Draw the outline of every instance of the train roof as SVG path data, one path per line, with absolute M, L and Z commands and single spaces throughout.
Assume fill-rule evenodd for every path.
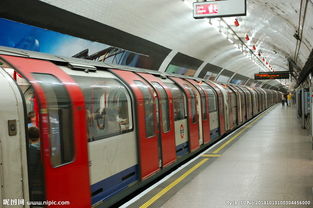
M 181 78 L 190 79 L 197 81 L 205 81 L 202 79 L 197 77 L 185 76 L 187 75 L 174 74 L 147 69 L 115 64 L 110 64 L 98 61 L 72 57 L 58 56 L 50 54 L 20 49 L 17 49 L 8 47 L 0 46 L 0 55 L 8 55 L 29 58 L 43 60 L 54 62 L 56 64 L 66 66 L 74 70 L 83 70 L 87 72 L 91 71 L 104 70 L 114 69 L 114 68 L 127 71 L 139 72 L 152 74 L 159 77 L 165 79 L 165 78 L 173 76 Z M 226 83 L 229 84 L 231 83 Z
M 197 80 L 202 80 L 202 79 L 194 77 L 177 74 L 173 74 L 142 68 L 128 66 L 115 64 L 111 64 L 98 61 L 72 57 L 58 56 L 51 54 L 32 51 L 7 47 L 0 46 L 0 55 L 7 55 L 16 56 L 35 59 L 51 61 L 57 64 L 66 65 L 73 69 L 89 70 L 94 71 L 104 69 L 110 69 L 115 68 L 128 71 L 140 72 L 152 74 L 158 76 L 164 77 L 169 76 L 174 76 L 182 78 L 187 78 Z

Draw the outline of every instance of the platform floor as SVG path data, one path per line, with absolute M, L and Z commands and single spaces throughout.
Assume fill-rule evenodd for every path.
M 308 134 L 308 131 L 301 128 L 299 122 L 296 117 L 296 109 L 293 107 L 284 107 L 278 104 L 259 119 L 238 132 L 241 134 L 221 150 L 217 151 L 215 147 L 216 156 L 212 157 L 208 156 L 209 161 L 205 161 L 205 164 L 181 180 L 176 183 L 177 178 L 189 171 L 196 164 L 205 156 L 201 157 L 187 168 L 185 172 L 179 173 L 172 177 L 166 182 L 160 185 L 129 207 L 149 207 L 178 208 L 205 207 L 211 208 L 232 207 L 313 207 L 313 162 L 312 139 Z M 278 205 L 274 206 L 266 205 L 260 205 L 265 201 L 310 201 L 310 206 L 290 205 Z M 214 149 L 207 151 L 207 154 L 214 153 Z M 250 205 L 254 203 L 260 204 Z

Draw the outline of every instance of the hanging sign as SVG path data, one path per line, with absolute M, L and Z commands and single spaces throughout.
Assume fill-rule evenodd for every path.
M 194 18 L 198 19 L 199 18 L 210 18 L 221 17 L 238 16 L 242 16 L 246 15 L 246 0 L 224 0 L 214 1 L 210 0 L 212 1 L 198 2 L 194 2 L 193 5 L 193 14 Z
M 289 71 L 281 71 L 277 72 L 261 72 L 257 74 L 255 74 L 255 80 L 273 79 L 289 79 Z

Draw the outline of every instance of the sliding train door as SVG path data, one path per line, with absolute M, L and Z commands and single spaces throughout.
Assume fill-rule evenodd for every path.
M 111 72 L 117 76 L 127 84 L 133 92 L 136 102 L 135 106 L 136 116 L 137 138 L 140 173 L 141 179 L 143 180 L 154 174 L 156 172 L 160 170 L 161 152 L 158 138 L 159 132 L 157 129 L 158 118 L 157 113 L 159 111 L 157 103 L 158 102 L 157 95 L 153 88 L 144 79 L 133 72 L 128 71 L 124 71 L 116 69 L 112 69 Z
M 226 126 L 225 121 L 226 123 L 225 117 L 225 113 L 227 113 L 224 109 L 224 103 L 225 101 L 224 96 L 220 88 L 218 88 L 216 84 L 210 81 L 205 82 L 212 87 L 215 91 L 217 93 L 218 101 L 218 107 L 219 123 L 219 127 L 220 135 L 222 135 L 224 134 L 226 130 L 225 131 Z
M 54 201 L 67 201 L 71 207 L 90 207 L 91 203 L 90 196 L 91 196 L 89 180 L 89 168 L 87 147 L 86 114 L 83 94 L 72 78 L 55 65 L 47 61 L 17 57 L 5 56 L 0 56 L 6 61 L 20 74 L 30 82 L 33 89 L 34 94 L 39 106 L 39 118 L 40 144 L 39 148 L 41 155 L 44 172 L 45 200 Z
M 162 162 L 163 167 L 167 166 L 176 161 L 175 140 L 174 114 L 173 103 L 173 97 L 171 91 L 167 86 L 162 80 L 155 76 L 150 74 L 144 73 L 136 73 L 144 78 L 148 82 L 149 82 L 154 89 L 157 94 L 159 102 L 158 101 L 159 108 L 158 116 L 160 121 L 158 128 L 160 129 L 159 133 L 160 137 L 160 141 Z
M 199 115 L 201 115 L 201 120 L 199 120 L 199 124 L 201 121 L 202 127 L 200 130 L 200 134 L 204 135 L 203 136 L 203 142 L 204 144 L 209 143 L 211 139 L 210 132 L 210 122 L 209 103 L 209 97 L 208 93 L 204 90 L 202 86 L 202 82 L 198 82 L 194 80 L 188 79 L 186 80 L 188 81 L 199 91 L 200 95 Z M 202 144 L 201 141 L 200 144 Z M 201 131 L 202 129 L 202 133 Z
M 200 144 L 199 143 L 199 137 L 200 139 L 199 132 L 199 117 L 198 107 L 199 103 L 198 102 L 196 89 L 188 82 L 182 79 L 174 77 L 170 77 L 171 81 L 172 80 L 183 90 L 187 97 L 187 107 L 189 135 L 189 148 L 190 152 L 191 152 L 199 148 Z

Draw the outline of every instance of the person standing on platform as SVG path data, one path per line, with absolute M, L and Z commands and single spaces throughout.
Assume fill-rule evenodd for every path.
M 288 93 L 287 98 L 287 105 L 291 105 L 291 97 L 292 99 L 291 93 Z
M 286 105 L 285 104 L 285 97 L 283 93 L 281 98 L 282 106 Z
M 288 106 L 287 95 L 287 94 L 288 93 L 284 94 L 284 101 L 285 101 L 287 106 Z

